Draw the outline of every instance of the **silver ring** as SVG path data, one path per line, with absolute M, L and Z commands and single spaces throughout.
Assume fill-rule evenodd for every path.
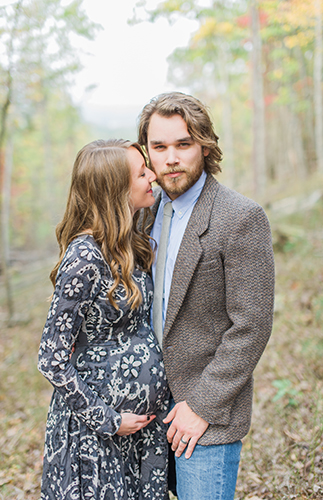
M 182 437 L 180 441 L 184 444 L 186 445 L 188 442 L 189 441 L 185 441 Z

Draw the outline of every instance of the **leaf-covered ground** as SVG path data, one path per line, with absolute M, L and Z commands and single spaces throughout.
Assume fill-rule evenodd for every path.
M 323 327 L 323 206 L 321 201 L 315 209 L 302 215 L 288 217 L 284 220 L 284 224 L 272 222 L 275 245 L 276 275 L 276 309 L 273 334 L 255 374 L 255 394 L 252 427 L 251 431 L 244 441 L 241 466 L 237 488 L 236 498 L 253 500 L 262 499 L 323 499 Z
M 323 203 L 302 215 L 286 217 L 284 222 L 272 220 L 276 255 L 276 308 L 274 330 L 268 346 L 255 374 L 255 392 L 252 428 L 244 443 L 236 496 L 236 500 L 276 499 L 323 499 L 323 340 L 323 245 Z M 27 320 L 7 329 L 2 321 L 0 343 L 0 500 L 39 499 L 43 446 L 46 415 L 52 388 L 38 372 L 36 366 L 39 341 L 48 306 L 46 298 L 52 292 L 45 276 L 49 270 L 49 266 L 42 277 L 30 289 L 26 288 L 16 298 L 16 308 L 20 314 L 20 322 L 25 316 Z

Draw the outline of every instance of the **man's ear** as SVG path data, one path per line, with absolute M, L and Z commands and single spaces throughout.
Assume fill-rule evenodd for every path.
M 208 156 L 210 151 L 209 148 L 205 147 L 203 147 L 202 150 L 204 157 Z

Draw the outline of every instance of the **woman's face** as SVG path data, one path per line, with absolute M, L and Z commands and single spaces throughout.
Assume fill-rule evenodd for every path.
M 152 206 L 155 200 L 152 192 L 151 183 L 156 180 L 156 175 L 151 170 L 147 168 L 143 157 L 136 148 L 130 147 L 127 151 L 127 156 L 131 169 L 130 203 L 133 213 L 142 208 L 146 208 Z

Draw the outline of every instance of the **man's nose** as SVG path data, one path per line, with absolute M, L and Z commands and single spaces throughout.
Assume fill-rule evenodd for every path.
M 167 153 L 167 159 L 166 161 L 168 165 L 172 165 L 180 163 L 179 162 L 179 161 L 177 153 L 176 148 L 172 147 L 169 147 Z

